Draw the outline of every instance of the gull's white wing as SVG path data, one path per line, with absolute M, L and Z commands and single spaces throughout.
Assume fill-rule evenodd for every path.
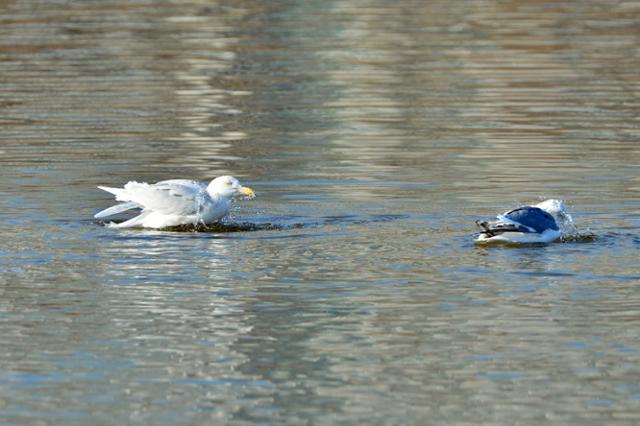
M 184 180 L 174 180 L 172 181 L 165 181 L 150 185 L 146 183 L 130 182 L 124 186 L 124 192 L 118 195 L 119 201 L 128 201 L 137 203 L 141 205 L 146 209 L 163 214 L 184 215 L 190 215 L 198 213 L 199 207 L 204 200 L 205 194 L 201 185 L 196 182 Z
M 166 180 L 158 182 L 153 185 L 177 185 L 184 186 L 196 189 L 206 189 L 207 185 L 200 182 L 194 180 L 184 179 L 172 179 L 170 180 Z

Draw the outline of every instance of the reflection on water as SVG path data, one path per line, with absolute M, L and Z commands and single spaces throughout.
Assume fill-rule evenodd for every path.
M 0 296 L 0 423 L 148 423 L 425 423 L 467 424 L 492 423 L 634 424 L 639 421 L 637 296 L 639 232 L 637 25 L 640 9 L 630 1 L 409 1 L 393 3 L 364 0 L 337 2 L 100 2 L 33 0 L 1 3 L 0 48 L 0 179 Z M 258 191 L 256 203 L 237 202 L 225 226 L 206 232 L 115 231 L 91 222 L 91 216 L 110 202 L 95 186 L 183 177 L 205 181 L 222 174 L 234 174 Z M 478 247 L 473 244 L 474 220 L 547 198 L 564 199 L 584 240 L 531 247 Z

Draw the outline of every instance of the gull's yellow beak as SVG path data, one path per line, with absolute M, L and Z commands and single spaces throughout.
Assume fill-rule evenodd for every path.
M 243 186 L 238 189 L 238 191 L 239 193 L 249 198 L 254 198 L 255 196 L 254 190 L 252 188 L 244 186 Z

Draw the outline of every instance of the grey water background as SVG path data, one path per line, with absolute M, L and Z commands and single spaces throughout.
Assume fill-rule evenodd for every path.
M 0 2 L 0 424 L 593 424 L 638 424 L 640 420 L 640 174 L 640 3 L 633 1 L 268 1 L 100 1 L 27 0 Z M 237 202 L 229 221 L 277 225 L 283 229 L 232 233 L 181 233 L 111 230 L 92 222 L 92 215 L 113 202 L 95 186 L 178 178 L 207 179 L 231 173 L 256 189 L 257 199 Z M 522 247 L 480 247 L 473 245 L 474 222 L 518 205 L 552 197 L 564 199 L 580 231 L 595 233 L 595 240 Z

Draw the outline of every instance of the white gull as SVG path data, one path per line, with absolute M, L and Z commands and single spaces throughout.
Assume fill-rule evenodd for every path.
M 133 209 L 141 209 L 140 214 L 122 223 L 115 223 L 111 222 L 108 226 L 116 228 L 128 228 L 139 227 L 156 229 L 182 225 L 210 224 L 218 221 L 228 214 L 233 197 L 241 195 L 253 198 L 254 193 L 253 189 L 241 185 L 237 179 L 231 176 L 222 176 L 213 180 L 207 185 L 197 181 L 182 179 L 165 180 L 152 184 L 130 181 L 122 188 L 117 188 L 97 186 L 101 189 L 115 195 L 116 200 L 122 203 L 98 212 L 94 217 L 100 219 Z

